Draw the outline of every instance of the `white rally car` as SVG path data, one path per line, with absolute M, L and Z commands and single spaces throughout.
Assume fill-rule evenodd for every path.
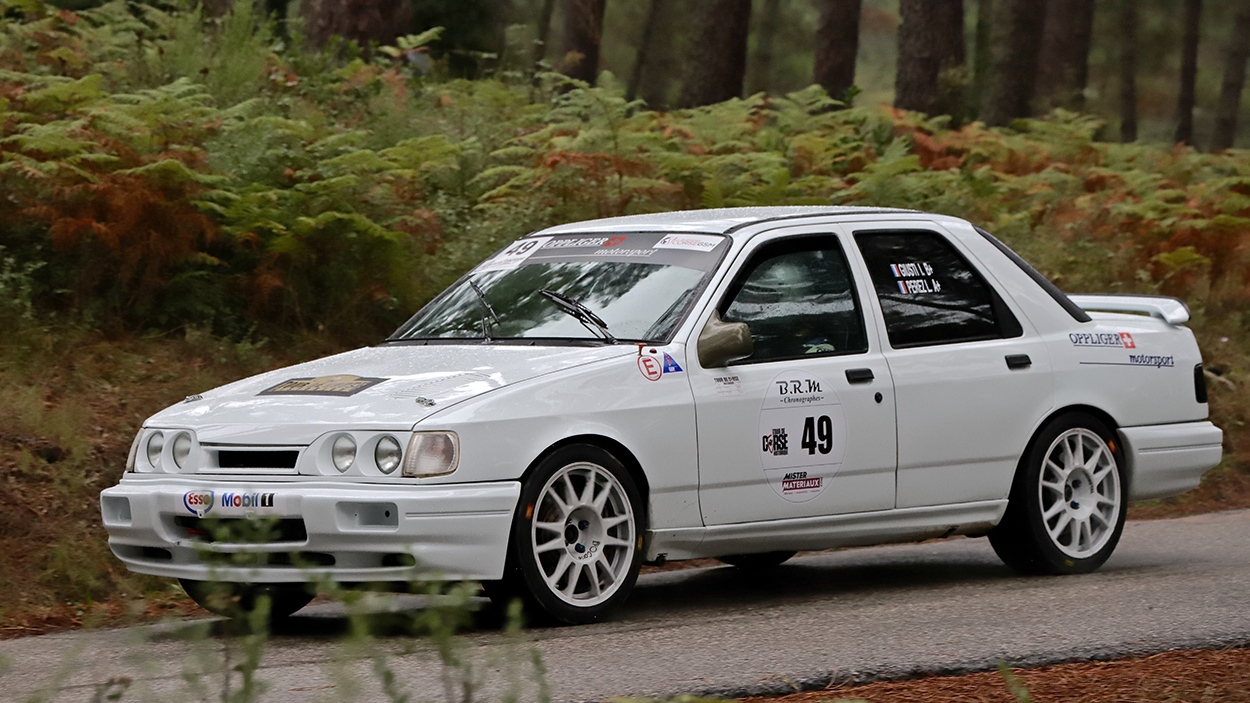
M 559 226 L 522 237 L 468 273 L 378 345 L 270 372 L 197 395 L 150 418 L 137 437 L 121 484 L 102 492 L 101 507 L 112 550 L 132 571 L 178 578 L 202 602 L 208 581 L 230 582 L 244 598 L 267 592 L 278 615 L 294 612 L 311 598 L 302 584 L 321 577 L 345 584 L 400 583 L 414 577 L 481 580 L 492 598 L 523 597 L 533 610 L 566 622 L 594 621 L 627 596 L 643 563 L 713 556 L 741 568 L 765 568 L 804 550 L 964 535 L 987 535 L 1004 562 L 1024 573 L 1085 573 L 1104 563 L 1119 540 L 1128 501 L 1184 493 L 1221 459 L 1222 431 L 1209 422 L 1201 360 L 1182 301 L 1146 296 L 1067 296 L 991 235 L 959 219 L 904 210 L 813 207 L 711 210 L 624 217 Z M 221 538 L 220 526 L 255 524 L 268 517 L 262 540 Z

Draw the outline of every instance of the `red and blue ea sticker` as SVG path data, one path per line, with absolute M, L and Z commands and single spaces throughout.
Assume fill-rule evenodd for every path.
M 662 354 L 662 359 L 648 355 L 639 355 L 637 363 L 639 370 L 646 380 L 657 381 L 665 374 L 683 372 L 682 368 L 670 354 L 666 352 Z
M 214 507 L 214 492 L 205 490 L 200 490 L 196 491 L 189 491 L 184 494 L 183 502 L 187 510 L 198 517 L 203 517 Z

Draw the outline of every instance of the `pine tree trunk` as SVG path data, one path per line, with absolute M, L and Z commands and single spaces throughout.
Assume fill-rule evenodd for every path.
M 965 62 L 963 0 L 900 0 L 901 24 L 899 28 L 895 107 L 922 112 L 931 115 L 950 115 L 957 124 L 963 117 L 963 95 L 967 85 Z
M 1177 126 L 1174 139 L 1176 143 L 1193 144 L 1193 112 L 1195 104 L 1197 63 L 1200 34 L 1200 24 L 1202 8 L 1202 0 L 1185 0 L 1185 11 L 1181 74 L 1177 111 Z
M 991 57 L 980 113 L 981 119 L 991 126 L 1003 126 L 1015 119 L 1031 115 L 1033 95 L 1046 5 L 1044 0 L 995 0 L 993 17 Z
M 1216 116 L 1212 147 L 1212 151 L 1221 151 L 1232 147 L 1235 142 L 1242 92 L 1245 80 L 1247 59 L 1250 58 L 1250 0 L 1242 0 L 1236 16 L 1227 54 L 1224 74 Z
M 689 39 L 684 28 L 689 25 L 689 15 L 693 9 L 687 4 L 679 6 L 671 0 L 654 0 L 658 15 L 654 32 L 641 72 L 638 95 L 653 110 L 669 109 L 673 84 L 684 72 L 683 67 L 684 42 Z
M 848 91 L 854 84 L 859 35 L 859 23 L 861 11 L 861 0 L 821 0 L 821 8 L 816 40 L 814 82 L 824 87 L 831 97 L 841 100 L 846 99 Z
M 412 8 L 408 0 L 301 0 L 300 12 L 304 20 L 307 36 L 313 46 L 324 46 L 334 35 L 356 41 L 366 48 L 371 41 L 389 45 L 399 36 L 407 34 L 412 30 Z
M 1078 111 L 1084 109 L 1084 93 L 1088 78 L 1088 61 L 1091 46 L 1095 0 L 1048 0 L 1039 59 L 1036 92 L 1040 109 L 1046 111 L 1058 107 Z
M 1121 57 L 1120 66 L 1121 142 L 1132 142 L 1137 140 L 1137 109 L 1136 76 L 1137 55 L 1136 38 L 1137 15 L 1136 4 L 1139 0 L 1120 0 L 1120 22 L 1121 26 L 1120 47 Z
M 990 58 L 990 50 L 993 4 L 992 0 L 976 0 L 976 13 L 974 47 L 974 71 L 970 98 L 969 102 L 972 112 L 980 113 Z
M 653 46 L 662 12 L 663 0 L 651 0 L 638 47 L 633 68 L 627 89 L 626 96 L 627 101 L 632 101 L 637 97 Z
M 544 0 L 538 21 L 536 38 L 531 59 L 535 72 L 539 70 L 542 63 L 546 58 L 550 34 L 551 21 L 554 12 L 555 0 Z
M 773 49 L 778 26 L 780 11 L 780 0 L 764 0 L 764 4 L 761 19 L 758 28 L 756 42 L 756 49 L 749 72 L 748 93 L 753 94 L 769 91 L 771 84 Z
M 571 78 L 583 81 L 593 85 L 598 77 L 600 49 L 606 0 L 563 0 L 563 24 L 564 34 L 559 65 L 562 72 Z
M 679 107 L 688 108 L 711 104 L 741 96 L 745 77 L 747 46 L 750 20 L 751 0 L 701 0 L 688 53 L 685 78 L 679 100 Z

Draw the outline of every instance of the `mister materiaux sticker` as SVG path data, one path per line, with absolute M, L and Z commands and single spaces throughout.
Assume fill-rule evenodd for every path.
M 836 393 L 823 379 L 802 371 L 787 371 L 776 376 L 768 386 L 759 419 L 758 447 L 765 476 L 773 490 L 784 499 L 791 502 L 803 502 L 813 499 L 826 488 L 841 466 L 845 450 L 846 432 L 843 407 Z
M 257 395 L 318 395 L 348 397 L 383 382 L 388 379 L 363 377 L 352 375 L 334 375 L 328 376 L 289 379 L 262 391 Z

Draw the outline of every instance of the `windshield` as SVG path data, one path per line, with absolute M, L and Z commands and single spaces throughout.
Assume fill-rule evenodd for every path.
M 504 248 L 445 291 L 401 327 L 389 340 L 456 339 L 500 340 L 541 338 L 655 342 L 666 340 L 677 327 L 693 299 L 729 246 L 726 236 L 700 234 L 629 233 L 617 235 L 569 235 L 523 238 Z

